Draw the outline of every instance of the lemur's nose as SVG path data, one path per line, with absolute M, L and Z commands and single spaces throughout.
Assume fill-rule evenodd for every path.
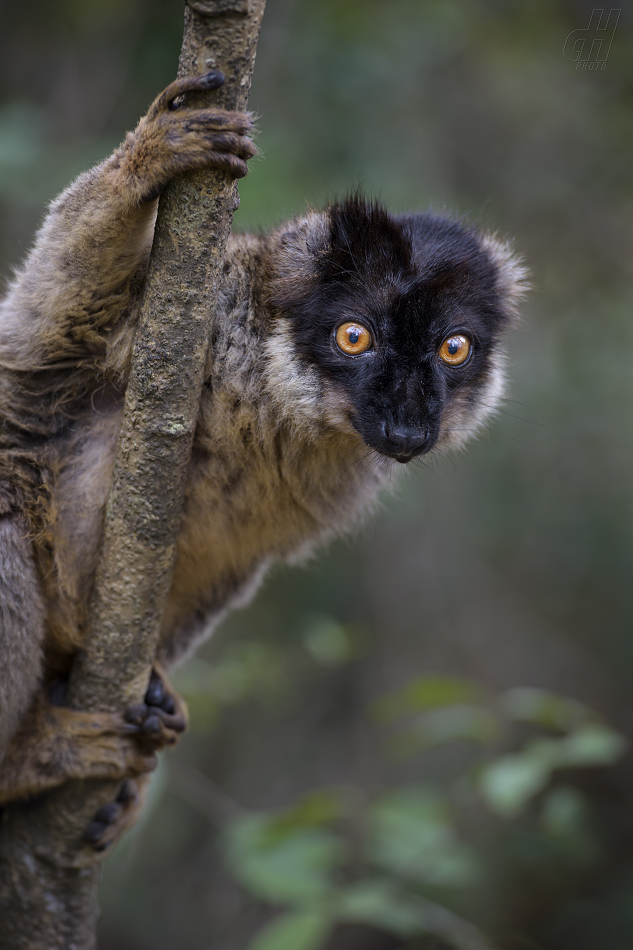
M 399 461 L 407 461 L 421 453 L 427 444 L 429 433 L 427 427 L 390 426 L 385 422 L 383 429 L 388 452 Z

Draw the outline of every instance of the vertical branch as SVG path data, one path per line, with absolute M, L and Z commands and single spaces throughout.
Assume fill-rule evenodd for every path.
M 237 185 L 220 172 L 195 172 L 171 183 L 162 196 L 137 334 L 112 486 L 107 505 L 101 553 L 95 581 L 90 635 L 72 670 L 68 701 L 72 707 L 111 711 L 142 699 L 156 651 L 162 616 L 171 581 L 188 468 L 199 403 L 209 333 L 232 215 L 238 203 Z M 116 785 L 74 781 L 34 802 L 20 803 L 7 808 L 0 830 L 0 950 L 93 950 L 96 946 L 98 857 L 83 844 L 82 834 L 98 807 L 114 798 Z M 211 100 L 223 108 L 243 110 L 246 106 L 265 0 L 189 0 L 178 75 L 196 75 L 218 68 L 227 79 Z
M 209 333 L 209 318 L 213 313 L 232 216 L 239 202 L 236 183 L 221 172 L 199 171 L 172 182 L 161 198 L 149 270 L 134 349 L 133 366 L 126 396 L 125 413 L 104 529 L 102 554 L 95 582 L 91 635 L 76 663 L 70 685 L 70 704 L 79 708 L 117 709 L 142 697 L 156 649 L 161 620 L 171 580 L 186 480 L 199 404 Z M 178 75 L 197 75 L 218 67 L 225 75 L 225 84 L 213 93 L 199 94 L 197 105 L 213 103 L 230 110 L 246 108 L 264 0 L 205 0 L 186 7 L 184 39 Z

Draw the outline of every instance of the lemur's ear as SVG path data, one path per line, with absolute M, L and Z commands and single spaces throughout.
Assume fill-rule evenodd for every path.
M 278 250 L 275 263 L 276 279 L 273 286 L 272 301 L 276 306 L 283 307 L 289 305 L 312 290 L 317 276 L 317 267 L 319 259 L 328 249 L 330 237 L 330 223 L 327 213 L 310 211 L 306 216 L 293 220 L 277 232 Z
M 488 232 L 481 232 L 481 238 L 482 246 L 488 254 L 495 265 L 497 270 L 497 289 L 502 299 L 505 312 L 509 322 L 514 323 L 518 318 L 518 305 L 525 297 L 530 288 L 529 277 L 529 270 L 525 265 L 522 258 L 515 253 L 511 242 L 503 239 L 496 234 Z

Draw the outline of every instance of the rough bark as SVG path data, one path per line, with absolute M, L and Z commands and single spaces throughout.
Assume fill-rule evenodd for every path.
M 100 560 L 95 582 L 90 636 L 72 671 L 68 702 L 74 707 L 108 711 L 142 700 L 156 649 L 161 619 L 171 580 L 185 484 L 200 396 L 209 330 L 232 215 L 238 203 L 237 187 L 223 173 L 194 173 L 172 183 L 161 198 L 156 232 L 145 291 L 113 481 L 107 507 Z M 97 895 L 100 859 L 82 840 L 83 832 L 99 806 L 113 799 L 117 787 L 109 783 L 70 782 L 41 799 L 7 808 L 0 829 L 0 950 L 92 950 L 96 947 Z M 265 0 L 191 0 L 185 12 L 185 30 L 178 74 L 197 75 L 216 67 L 226 75 L 225 85 L 211 95 L 213 102 L 230 109 L 246 108 L 257 42 Z

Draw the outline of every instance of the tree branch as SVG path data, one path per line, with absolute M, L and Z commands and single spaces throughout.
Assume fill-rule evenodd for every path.
M 219 172 L 196 172 L 173 182 L 162 196 L 137 334 L 112 487 L 109 496 L 92 604 L 90 634 L 72 669 L 68 703 L 75 708 L 109 711 L 143 699 L 157 646 L 162 615 L 170 586 L 209 333 L 232 215 L 239 202 L 236 184 Z M 112 783 L 71 782 L 40 799 L 7 807 L 0 828 L 0 950 L 93 950 L 96 946 L 97 895 L 99 857 L 84 844 L 82 834 L 98 808 L 115 797 L 117 786 Z M 214 67 L 227 77 L 223 88 L 211 94 L 220 107 L 242 110 L 246 105 L 265 0 L 191 0 L 185 12 L 185 29 L 178 75 L 199 75 Z

